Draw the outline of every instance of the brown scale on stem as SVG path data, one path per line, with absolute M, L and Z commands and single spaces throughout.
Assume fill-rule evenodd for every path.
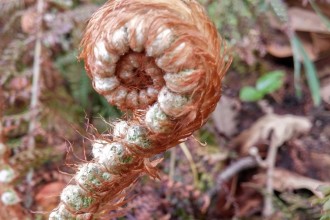
M 181 142 L 204 124 L 221 96 L 221 81 L 230 63 L 225 61 L 226 51 L 221 49 L 222 43 L 216 29 L 207 16 L 203 8 L 194 0 L 113 0 L 108 2 L 93 15 L 89 22 L 83 39 L 81 43 L 82 49 L 80 57 L 85 63 L 85 67 L 92 82 L 94 89 L 105 97 L 109 103 L 115 105 L 123 111 L 131 112 L 125 119 L 114 123 L 112 131 L 112 139 L 104 139 L 94 138 L 92 151 L 94 159 L 88 163 L 82 164 L 74 178 L 76 184 L 68 185 L 61 194 L 61 205 L 50 214 L 50 219 L 89 219 L 96 215 L 105 215 L 122 205 L 128 188 L 134 183 L 141 174 L 146 173 L 155 178 L 159 177 L 155 167 L 159 161 L 150 162 L 148 158 L 165 151 Z

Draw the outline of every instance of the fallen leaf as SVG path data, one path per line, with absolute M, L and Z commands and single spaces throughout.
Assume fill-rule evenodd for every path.
M 283 32 L 277 31 L 276 31 L 273 37 L 267 43 L 266 48 L 267 52 L 276 57 L 285 58 L 285 57 L 289 57 L 293 55 L 293 53 L 290 42 L 288 38 Z
M 260 208 L 262 204 L 262 200 L 259 198 L 246 198 L 246 199 L 240 208 L 238 214 L 237 212 L 237 216 L 241 217 L 250 216 L 258 211 L 260 211 Z
M 305 50 L 312 61 L 318 60 L 328 54 L 330 47 L 330 32 L 325 23 L 320 17 L 314 10 L 303 9 L 299 7 L 291 7 L 288 11 L 289 17 L 290 17 L 288 26 L 297 34 L 302 43 Z M 273 39 L 268 41 L 266 47 L 267 52 L 276 57 L 284 58 L 293 56 L 293 53 L 290 42 L 287 36 L 284 32 L 279 30 L 283 30 L 283 23 L 278 22 L 276 19 L 270 18 L 270 24 L 274 29 L 278 30 L 274 35 Z M 303 61 L 301 56 L 299 61 Z
M 297 31 L 296 34 L 301 42 L 303 46 L 303 47 L 308 55 L 309 59 L 313 61 L 315 61 L 319 59 L 320 58 L 319 55 L 315 49 L 315 44 L 314 46 L 313 41 L 311 38 L 311 32 L 305 32 Z M 304 62 L 303 56 L 299 56 L 300 61 Z
M 37 29 L 36 28 L 37 26 L 38 14 L 36 10 L 36 8 L 31 8 L 28 10 L 24 11 L 24 12 L 21 17 L 21 27 L 23 31 L 24 32 L 28 34 L 32 34 L 36 32 Z
M 329 105 L 330 103 L 330 81 L 327 83 L 323 83 L 325 84 L 321 85 L 321 89 L 320 90 L 321 96 L 324 102 L 328 103 Z
M 11 80 L 9 84 L 10 88 L 11 89 L 17 91 L 23 90 L 24 89 L 28 87 L 29 85 L 29 81 L 27 77 L 23 76 L 17 76 L 12 79 Z
M 297 31 L 311 32 L 320 33 L 325 33 L 329 34 L 330 32 L 326 25 L 325 24 L 320 17 L 314 12 L 309 10 L 305 10 L 300 8 L 294 7 L 293 7 L 288 10 L 288 13 L 290 17 L 290 24 L 293 29 Z
M 238 122 L 237 119 L 238 113 L 240 109 L 240 105 L 238 101 L 227 96 L 223 95 L 216 108 L 212 115 L 212 120 L 213 118 L 214 125 L 219 132 L 224 134 L 228 137 L 230 137 L 236 133 L 237 133 L 237 126 Z
M 323 192 L 318 191 L 318 187 L 323 186 L 330 186 L 330 182 L 324 182 L 314 179 L 306 177 L 284 169 L 279 168 L 275 168 L 274 173 L 274 180 L 273 185 L 274 189 L 280 192 L 289 191 L 300 189 L 307 189 L 311 191 L 314 195 L 320 198 L 322 198 L 325 196 L 321 193 Z M 264 173 L 258 173 L 254 178 L 258 183 L 264 185 L 266 181 L 266 174 Z
M 288 38 L 286 41 L 285 41 L 277 39 L 278 34 L 275 38 L 268 42 L 266 48 L 268 53 L 276 57 L 283 58 L 288 57 L 292 57 L 293 53 L 291 45 Z M 313 33 L 307 32 L 301 32 L 297 31 L 296 33 L 303 45 L 303 47 L 311 60 L 314 61 L 319 59 L 319 53 L 324 51 L 324 48 L 327 48 L 328 46 L 321 49 L 317 46 L 314 45 L 314 41 L 311 37 Z M 303 62 L 303 57 L 299 55 L 299 60 Z M 317 43 L 318 46 L 321 43 Z M 325 50 L 328 51 L 330 50 Z
M 59 196 L 61 192 L 63 189 L 67 184 L 62 182 L 52 182 L 42 187 L 37 193 L 35 197 L 35 200 L 39 208 L 43 211 L 50 211 L 56 207 L 59 201 Z
M 237 137 L 235 139 L 233 144 L 242 146 L 241 150 L 243 154 L 248 154 L 250 148 L 261 142 L 264 143 L 269 143 L 273 146 L 281 146 L 285 142 L 289 140 L 295 136 L 295 135 L 308 132 L 312 126 L 311 122 L 305 117 L 298 116 L 292 115 L 285 115 L 267 114 L 261 118 L 251 127 L 243 132 Z
M 276 57 L 283 58 L 289 57 L 293 55 L 293 52 L 290 44 L 288 43 L 290 42 L 282 43 L 278 42 L 274 40 L 275 41 L 268 42 L 266 46 L 267 52 Z
M 326 55 L 330 50 L 330 34 L 323 34 L 311 32 L 310 35 L 312 39 L 313 48 L 313 52 L 318 55 L 323 55 L 323 53 L 326 57 Z

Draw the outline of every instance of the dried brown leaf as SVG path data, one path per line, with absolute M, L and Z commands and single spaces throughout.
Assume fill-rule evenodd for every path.
M 288 12 L 290 19 L 289 25 L 291 29 L 295 31 L 299 38 L 302 42 L 303 46 L 310 58 L 310 59 L 314 61 L 322 58 L 322 55 L 327 54 L 330 48 L 329 37 L 330 32 L 325 23 L 315 11 L 311 10 L 303 9 L 299 7 L 293 7 L 288 10 Z M 293 53 L 290 42 L 285 33 L 277 32 L 273 39 L 267 43 L 266 51 L 276 57 L 291 57 Z M 283 25 L 275 21 L 275 20 L 271 20 L 271 26 L 276 29 L 283 30 Z
M 238 113 L 240 109 L 240 106 L 238 101 L 227 96 L 223 95 L 216 108 L 212 115 L 212 118 L 215 126 L 218 131 L 224 134 L 228 137 L 230 137 L 236 133 L 237 133 L 237 126 L 238 122 L 237 119 Z
M 269 42 L 266 47 L 267 48 L 267 52 L 276 57 L 282 58 L 287 57 L 289 57 L 293 55 L 293 52 L 290 44 L 288 43 L 290 42 L 277 42 L 276 40 L 272 40 L 274 41 Z
M 320 33 L 325 33 L 329 34 L 330 32 L 326 25 L 322 20 L 316 13 L 312 11 L 306 10 L 299 8 L 293 7 L 288 11 L 290 18 L 290 24 L 293 29 L 299 31 L 311 32 Z
M 285 57 L 289 57 L 293 56 L 293 53 L 291 45 L 289 41 L 290 40 L 285 41 L 281 40 L 278 39 L 278 35 L 276 35 L 276 38 L 269 42 L 268 41 L 267 48 L 267 52 L 276 57 L 284 58 Z M 296 32 L 296 33 L 301 41 L 305 50 L 311 60 L 314 61 L 319 59 L 319 53 L 324 51 L 328 46 L 323 48 L 319 48 L 318 46 L 313 44 L 320 44 L 318 41 L 317 43 L 312 39 L 311 38 L 313 34 L 314 33 L 304 32 Z M 300 61 L 304 58 L 300 57 L 299 57 Z
M 324 102 L 328 103 L 329 105 L 330 103 L 330 80 L 323 80 L 327 82 L 322 83 L 320 93 L 321 91 L 321 96 Z
M 242 147 L 242 152 L 246 154 L 248 153 L 250 148 L 261 142 L 268 143 L 273 146 L 281 146 L 285 142 L 289 140 L 298 134 L 307 132 L 311 129 L 312 125 L 310 121 L 305 117 L 290 115 L 284 115 L 268 114 L 259 119 L 254 125 L 240 134 L 234 141 L 234 142 Z
M 288 190 L 307 189 L 311 191 L 314 195 L 320 198 L 323 198 L 323 194 L 319 191 L 317 191 L 317 188 L 322 185 L 326 186 L 330 186 L 330 182 L 324 182 L 314 179 L 306 177 L 284 169 L 276 168 L 274 171 L 274 189 L 281 192 L 288 191 Z M 259 183 L 264 184 L 266 181 L 266 174 L 264 173 L 259 173 L 259 174 L 255 176 L 255 178 L 258 182 Z
M 42 187 L 37 193 L 35 197 L 35 200 L 39 208 L 43 211 L 51 211 L 57 204 L 59 200 L 59 196 L 61 192 L 63 189 L 67 184 L 63 182 L 52 182 Z
M 35 7 L 31 7 L 31 8 L 23 12 L 21 19 L 21 27 L 23 32 L 29 34 L 31 34 L 36 33 L 37 29 L 36 27 L 38 18 L 38 14 Z

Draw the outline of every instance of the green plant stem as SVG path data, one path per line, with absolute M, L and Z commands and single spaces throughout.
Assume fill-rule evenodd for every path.
M 293 33 L 289 35 L 293 49 L 294 54 L 295 68 L 297 67 L 297 70 L 295 70 L 295 83 L 296 91 L 301 91 L 300 84 L 301 83 L 297 80 L 300 80 L 300 63 L 298 66 L 299 58 L 301 57 L 303 61 L 303 63 L 308 85 L 312 96 L 313 102 L 315 106 L 319 106 L 321 102 L 320 87 L 316 69 L 314 64 L 309 57 L 302 44 L 298 37 Z

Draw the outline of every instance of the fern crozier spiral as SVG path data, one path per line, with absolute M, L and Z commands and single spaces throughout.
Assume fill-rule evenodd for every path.
M 203 8 L 194 0 L 110 0 L 95 13 L 89 22 L 81 44 L 82 48 L 80 58 L 84 60 L 86 69 L 95 90 L 106 98 L 109 103 L 128 113 L 125 119 L 114 123 L 110 139 L 97 139 L 92 142 L 94 161 L 80 167 L 79 171 L 75 178 L 76 185 L 69 185 L 63 191 L 61 197 L 61 205 L 53 211 L 49 219 L 60 219 L 61 213 L 69 213 L 74 216 L 98 213 L 106 213 L 107 208 L 120 206 L 122 199 L 125 195 L 125 188 L 129 187 L 142 172 L 157 178 L 156 170 L 148 158 L 175 146 L 203 125 L 215 107 L 220 97 L 221 91 L 221 81 L 230 62 L 225 62 L 226 51 L 221 49 L 222 43 L 215 27 L 207 16 Z

